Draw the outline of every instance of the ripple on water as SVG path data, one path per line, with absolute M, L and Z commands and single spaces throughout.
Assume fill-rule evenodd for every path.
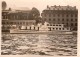
M 21 54 L 24 55 L 26 54 L 27 55 L 31 54 L 30 55 L 32 54 L 33 55 L 43 55 L 56 56 L 54 55 L 61 56 L 73 56 L 71 55 L 76 56 L 77 54 L 77 36 L 75 35 L 51 35 L 37 34 L 2 34 L 2 38 L 1 51 L 2 49 L 1 54 L 3 55 L 7 55 L 5 54 L 10 55 L 8 54 L 18 55 L 16 54 L 21 55 Z

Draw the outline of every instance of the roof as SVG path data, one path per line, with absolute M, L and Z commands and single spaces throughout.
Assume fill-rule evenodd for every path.
M 36 20 L 4 20 L 2 21 L 14 22 L 36 22 Z
M 13 13 L 17 13 L 21 12 L 26 13 L 27 11 L 27 13 L 31 11 L 29 8 L 25 7 L 17 7 L 13 8 L 15 9 L 11 8 L 11 12 L 9 9 L 5 10 L 2 10 L 2 12 L 6 12 Z
M 29 8 L 25 7 L 17 7 L 13 9 L 8 13 L 20 13 L 18 12 L 26 13 L 27 11 L 27 13 L 31 11 Z
M 2 12 L 9 12 L 9 10 L 2 10 Z
M 50 7 L 48 6 L 47 5 L 47 9 L 44 10 L 77 10 L 75 5 L 74 7 L 68 5 L 66 6 L 59 6 L 61 5 L 57 6 L 55 5 Z
M 27 7 L 16 7 L 12 10 L 23 11 L 29 11 L 31 10 Z

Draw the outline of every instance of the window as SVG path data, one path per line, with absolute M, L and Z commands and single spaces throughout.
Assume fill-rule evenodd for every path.
M 60 24 L 59 26 L 61 26 Z
M 64 14 L 62 14 L 62 17 L 64 17 Z
M 58 18 L 60 16 L 58 13 Z
M 49 26 L 49 24 L 46 25 Z
M 31 31 L 31 26 L 30 29 Z
M 60 21 L 60 19 L 57 20 Z
M 44 18 L 44 21 L 46 21 L 46 18 Z
M 55 26 L 54 24 L 53 26 Z
M 15 20 L 15 16 L 14 14 L 14 18 Z
M 6 15 L 5 18 L 6 20 Z
M 19 21 L 18 24 L 19 26 Z
M 55 21 L 55 19 L 52 20 Z
M 73 26 L 73 23 L 71 23 L 71 26 Z
M 6 13 L 5 13 L 2 15 L 6 15 Z
M 19 23 L 22 24 L 22 22 Z M 27 23 L 26 22 L 26 24 L 27 24 Z
M 15 25 L 17 22 L 14 22 Z
M 51 21 L 51 19 L 48 20 Z
M 75 23 L 75 26 L 77 26 L 77 23 Z
M 77 14 L 75 14 L 75 17 L 77 17 Z
M 68 19 L 67 20 L 68 22 Z
M 58 24 L 60 24 L 59 21 Z
M 35 31 L 35 26 L 34 29 Z
M 74 20 L 77 21 L 77 19 Z
M 7 21 L 6 24 L 9 24 Z
M 58 30 L 58 28 L 55 29 Z
M 68 14 L 65 16 L 68 17 Z
M 69 30 L 69 28 L 66 29 Z
M 73 21 L 73 19 L 70 20 Z
M 53 17 L 55 17 L 55 14 L 53 14 Z
M 49 17 L 51 17 L 51 14 L 49 14 Z
M 17 14 L 17 18 L 18 20 L 18 16 Z
M 35 24 L 34 22 L 33 25 Z
M 61 30 L 61 28 L 58 29 Z
M 52 26 L 52 24 L 49 25 Z
M 64 21 L 64 19 L 61 20 Z
M 5 19 L 5 16 L 3 16 L 3 19 Z
M 2 24 L 5 24 L 5 22 L 2 22 Z
M 63 30 L 65 29 L 63 28 L 62 28 Z
M 25 24 L 25 22 L 22 23 Z
M 46 17 L 46 14 L 43 15 Z
M 72 13 L 71 16 L 72 17 L 73 17 Z
M 68 26 L 68 23 L 65 24 Z

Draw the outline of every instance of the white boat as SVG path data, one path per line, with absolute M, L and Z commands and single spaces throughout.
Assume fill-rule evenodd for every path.
M 73 34 L 73 33 L 69 27 L 66 28 L 66 26 L 65 28 L 63 24 L 50 24 L 46 22 L 45 22 L 43 26 L 41 23 L 35 26 L 30 25 L 32 26 L 23 26 L 19 29 L 20 28 L 16 29 L 10 29 L 10 33 L 21 33 L 24 34 L 22 33 L 32 34 L 30 33 L 35 34 Z

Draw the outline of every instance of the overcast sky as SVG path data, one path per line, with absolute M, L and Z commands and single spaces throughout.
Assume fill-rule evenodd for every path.
M 6 1 L 7 5 L 7 7 L 15 8 L 18 7 L 27 7 L 31 9 L 32 7 L 36 7 L 40 12 L 48 6 L 46 5 L 52 6 L 57 5 L 58 6 L 59 5 L 64 6 L 68 5 L 72 6 L 76 6 L 78 9 L 78 6 L 80 2 L 80 0 L 3 0 L 1 1 Z

